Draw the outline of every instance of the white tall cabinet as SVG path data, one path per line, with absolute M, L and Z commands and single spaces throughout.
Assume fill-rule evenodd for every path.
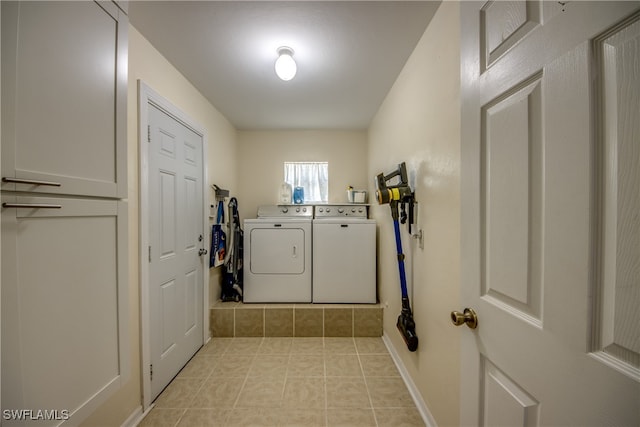
M 114 2 L 1 2 L 2 113 L 1 132 L 2 217 L 1 242 L 1 403 L 4 425 L 40 425 L 77 424 L 122 385 L 128 375 L 127 231 L 126 174 L 127 15 Z M 7 420 L 6 410 L 29 410 L 13 414 L 27 419 Z

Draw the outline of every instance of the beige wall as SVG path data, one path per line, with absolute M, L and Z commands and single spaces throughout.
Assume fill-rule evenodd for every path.
M 131 375 L 124 387 L 89 417 L 83 425 L 88 426 L 117 426 L 122 424 L 141 403 L 140 342 L 139 278 L 138 259 L 139 188 L 138 171 L 138 96 L 137 81 L 140 79 L 182 111 L 196 123 L 205 130 L 208 143 L 208 174 L 207 185 L 216 184 L 232 191 L 236 190 L 235 170 L 236 160 L 235 129 L 136 29 L 130 26 L 129 31 L 129 77 L 128 100 L 128 185 L 129 217 L 129 291 L 130 314 L 129 313 Z M 212 270 L 210 288 L 218 283 L 217 270 Z M 213 199 L 213 189 L 209 193 Z
M 400 294 L 393 228 L 388 206 L 373 206 L 372 211 L 379 224 L 379 293 L 382 302 L 390 304 L 384 313 L 384 330 L 397 350 L 439 426 L 454 426 L 459 424 L 459 332 L 450 324 L 449 311 L 459 308 L 460 201 L 459 196 L 460 161 L 459 46 L 459 3 L 443 2 L 369 128 L 369 176 L 393 171 L 402 160 L 407 163 L 409 177 L 419 203 L 418 227 L 424 231 L 424 249 L 419 249 L 402 226 L 404 250 L 407 257 L 407 278 L 413 289 L 412 303 L 420 345 L 417 352 L 409 353 L 395 325 L 400 309 Z
M 358 189 L 366 189 L 369 182 L 366 168 L 367 156 L 367 134 L 363 131 L 238 131 L 238 179 L 240 214 L 242 218 L 255 218 L 258 205 L 277 204 L 278 190 L 284 178 L 284 161 L 329 161 L 329 203 L 346 203 L 346 188 L 350 185 Z

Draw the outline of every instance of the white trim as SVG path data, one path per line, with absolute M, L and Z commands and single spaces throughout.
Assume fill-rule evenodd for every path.
M 208 157 L 207 138 L 205 130 L 180 110 L 142 81 L 138 79 L 138 131 L 139 165 L 139 253 L 141 345 L 142 405 L 142 410 L 148 411 L 151 407 L 151 389 L 149 368 L 151 361 L 150 342 L 149 271 L 147 249 L 149 245 L 149 197 L 148 190 L 149 158 L 147 140 L 147 130 L 149 122 L 148 109 L 149 102 L 161 109 L 202 137 L 202 144 L 203 167 L 202 171 L 203 195 L 203 224 L 205 249 L 210 250 L 210 236 L 208 218 L 208 170 L 207 165 Z M 209 257 L 200 257 L 203 264 L 203 344 L 209 340 Z
M 421 416 L 427 427 L 437 427 L 437 424 L 430 411 L 423 399 L 417 387 L 413 381 L 403 362 L 385 331 L 383 334 L 382 339 L 402 378 Z
M 142 420 L 150 410 L 151 408 L 146 412 L 143 413 L 142 406 L 138 406 L 130 415 L 121 425 L 120 427 L 136 427 Z
M 615 356 L 609 354 L 602 350 L 589 353 L 589 356 L 598 361 L 612 368 L 635 381 L 640 383 L 640 369 L 615 357 Z

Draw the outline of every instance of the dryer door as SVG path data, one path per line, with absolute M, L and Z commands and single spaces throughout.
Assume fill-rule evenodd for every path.
M 275 226 L 272 228 L 255 228 L 251 230 L 250 235 L 251 242 L 250 247 L 250 269 L 253 274 L 302 274 L 305 270 L 305 235 L 304 230 L 297 228 L 282 228 Z

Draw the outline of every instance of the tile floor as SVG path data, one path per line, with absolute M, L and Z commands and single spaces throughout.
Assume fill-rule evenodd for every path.
M 141 427 L 154 426 L 200 427 L 213 426 L 296 426 L 305 427 L 322 426 L 375 427 L 424 426 L 422 419 L 381 338 L 358 337 L 352 338 L 283 338 L 258 337 L 254 338 L 215 338 L 202 348 L 157 399 L 154 407 L 141 423 Z

